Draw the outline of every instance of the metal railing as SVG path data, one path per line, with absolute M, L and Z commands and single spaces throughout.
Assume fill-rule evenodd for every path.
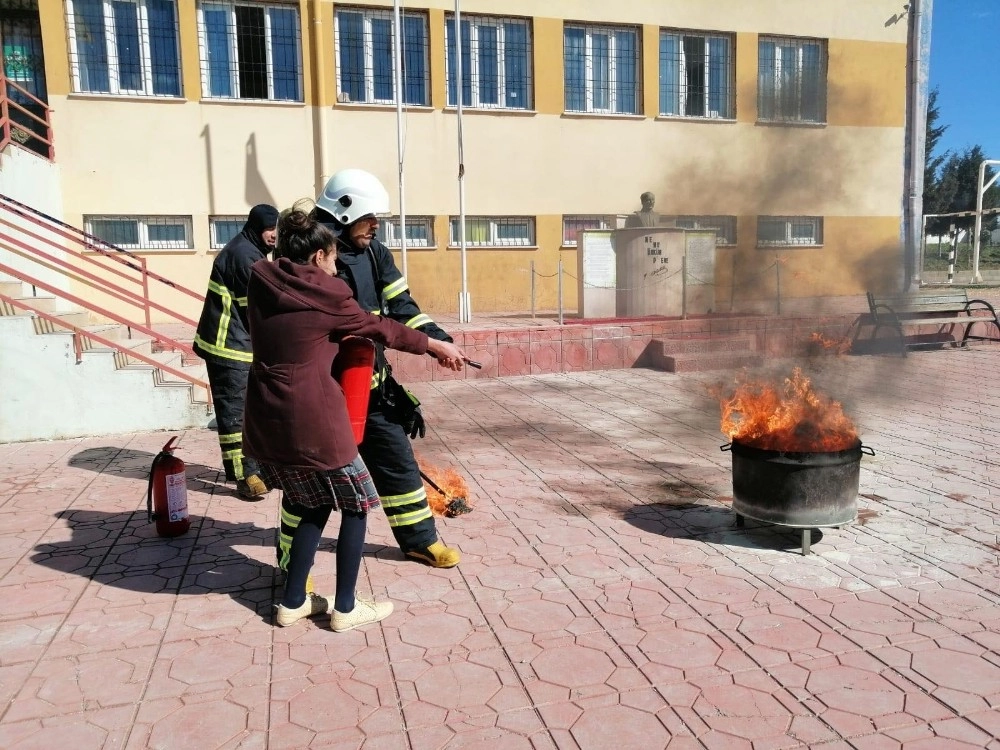
M 204 388 L 207 395 L 208 403 L 211 403 L 211 392 L 209 383 L 139 352 L 125 345 L 104 337 L 94 332 L 85 330 L 62 319 L 55 315 L 44 312 L 21 299 L 16 299 L 4 294 L 0 293 L 0 301 L 12 307 L 25 310 L 55 326 L 68 330 L 72 333 L 76 363 L 81 363 L 84 350 L 83 340 L 86 339 L 111 349 L 130 359 L 135 359 L 183 380 L 193 385 Z M 149 329 L 138 327 L 138 329 L 157 340 L 164 341 L 163 337 Z M 9 273 L 13 270 L 0 263 L 0 272 Z
M 0 273 L 69 303 L 101 320 L 124 326 L 130 339 L 134 330 L 145 335 L 161 350 L 179 352 L 182 357 L 195 355 L 191 345 L 155 330 L 152 323 L 152 313 L 156 312 L 158 322 L 178 323 L 194 332 L 198 322 L 177 312 L 168 298 L 153 299 L 152 290 L 162 290 L 203 301 L 202 295 L 148 269 L 146 259 L 105 242 L 101 239 L 0 193 L 0 250 L 27 261 L 17 268 L 6 262 L 0 262 Z M 0 300 L 9 307 L 26 310 L 53 325 L 72 332 L 78 364 L 82 358 L 84 340 L 89 340 L 204 389 L 211 404 L 210 384 L 180 369 L 169 366 L 128 346 L 75 325 L 55 314 L 45 313 L 29 300 L 0 294 Z M 60 287 L 55 278 L 67 279 L 91 290 L 87 295 L 76 294 Z M 105 304 L 95 303 L 95 298 L 107 299 Z
M 152 327 L 152 311 L 166 322 L 180 323 L 194 330 L 198 322 L 179 313 L 168 300 L 153 299 L 152 290 L 169 290 L 202 303 L 205 296 L 148 269 L 145 258 L 122 249 L 5 195 L 0 194 L 0 243 L 5 249 L 42 267 L 82 284 L 133 310 L 141 316 L 141 325 L 148 329 Z M 75 303 L 88 311 L 107 317 L 112 317 L 107 309 L 90 300 Z M 191 347 L 175 341 L 172 346 L 191 353 Z M 66 298 L 64 293 L 57 290 L 49 293 Z M 139 324 L 131 323 L 128 328 L 139 328 Z M 15 270 L 11 275 L 24 280 Z
M 0 68 L 0 152 L 9 144 L 13 144 L 37 154 L 54 162 L 53 136 L 50 118 L 51 111 L 45 102 L 39 99 L 6 76 Z M 38 110 L 42 116 L 31 111 L 28 107 Z

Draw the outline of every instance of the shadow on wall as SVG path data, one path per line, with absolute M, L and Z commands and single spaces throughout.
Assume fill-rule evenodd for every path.
M 245 202 L 251 206 L 263 203 L 278 207 L 274 197 L 268 188 L 260 171 L 255 133 L 252 133 L 247 141 L 245 149 L 246 154 L 245 165 Z
M 265 203 L 278 207 L 274 197 L 267 186 L 260 169 L 255 132 L 248 139 L 245 145 L 244 167 L 245 171 L 244 202 L 250 206 Z M 219 214 L 218 205 L 223 206 L 223 212 L 231 212 L 235 202 L 235 196 L 226 195 L 222 197 L 221 202 L 217 202 L 216 197 L 217 188 L 215 174 L 215 165 L 211 126 L 206 124 L 200 133 L 204 141 L 209 214 Z

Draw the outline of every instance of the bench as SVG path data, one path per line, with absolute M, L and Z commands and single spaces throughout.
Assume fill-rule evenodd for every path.
M 866 323 L 874 327 L 871 337 L 872 342 L 876 339 L 880 328 L 887 327 L 893 330 L 904 356 L 908 348 L 924 346 L 938 346 L 949 342 L 954 346 L 965 346 L 969 340 L 991 340 L 1000 341 L 1000 320 L 991 304 L 983 300 L 968 298 L 967 289 L 938 292 L 879 296 L 867 291 L 869 310 Z M 973 326 L 980 323 L 985 325 L 988 332 L 991 325 L 996 327 L 997 336 L 973 335 Z M 907 335 L 906 330 L 917 327 L 932 327 L 936 329 L 932 335 Z M 954 333 L 957 326 L 965 328 L 961 340 L 956 340 Z

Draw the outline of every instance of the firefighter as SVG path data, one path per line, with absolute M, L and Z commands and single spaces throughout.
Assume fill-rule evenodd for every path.
M 241 232 L 229 241 L 214 260 L 204 304 L 194 341 L 194 351 L 205 360 L 215 409 L 218 433 L 226 479 L 235 482 L 238 495 L 247 500 L 260 500 L 269 490 L 260 477 L 256 461 L 243 455 L 242 438 L 245 394 L 253 356 L 247 321 L 247 291 L 252 265 L 269 254 L 275 246 L 278 210 L 269 204 L 260 204 L 253 207 Z
M 460 563 L 460 552 L 440 542 L 409 438 L 424 437 L 425 427 L 418 401 L 391 378 L 383 347 L 377 346 L 367 421 L 360 453 L 370 472 L 394 536 L 405 556 L 437 568 L 452 568 Z M 453 339 L 428 316 L 422 312 L 408 291 L 407 282 L 395 265 L 391 252 L 375 238 L 379 215 L 389 212 L 389 194 L 375 176 L 361 169 L 344 169 L 333 175 L 316 201 L 314 216 L 341 235 L 337 262 L 338 276 L 347 282 L 360 306 L 367 311 L 385 316 L 425 333 L 431 338 L 452 343 Z

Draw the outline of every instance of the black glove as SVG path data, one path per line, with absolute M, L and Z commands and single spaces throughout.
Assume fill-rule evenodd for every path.
M 407 424 L 402 425 L 411 439 L 416 439 L 417 437 L 424 438 L 426 433 L 426 424 L 419 407 L 414 407 Z
M 402 426 L 405 432 L 413 439 L 419 437 L 423 438 L 426 433 L 426 424 L 421 412 L 419 399 L 407 389 L 390 376 L 383 381 L 383 398 L 387 406 L 387 416 L 390 420 Z

